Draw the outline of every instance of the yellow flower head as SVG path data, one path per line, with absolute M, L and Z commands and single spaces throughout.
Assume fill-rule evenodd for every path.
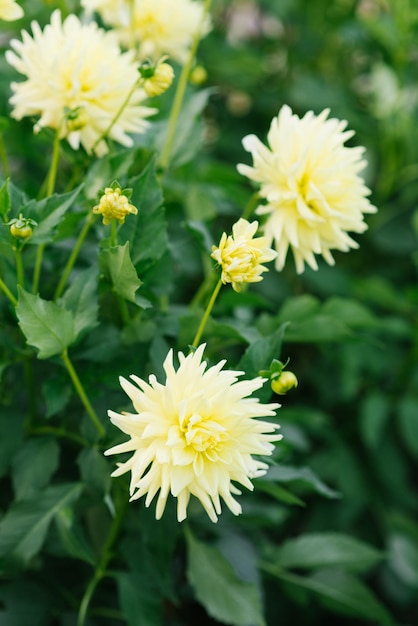
M 367 198 L 370 192 L 358 174 L 366 165 L 363 155 L 364 147 L 345 147 L 343 143 L 353 135 L 353 131 L 345 131 L 347 122 L 328 118 L 329 110 L 325 110 L 317 117 L 310 111 L 302 118 L 298 118 L 286 104 L 273 120 L 268 135 L 268 148 L 254 135 L 247 135 L 243 141 L 244 148 L 253 155 L 253 167 L 242 164 L 238 165 L 238 171 L 260 184 L 260 194 L 267 202 L 255 211 L 268 217 L 263 230 L 270 240 L 274 240 L 277 251 L 276 268 L 280 271 L 284 265 L 288 249 L 292 249 L 298 274 L 302 272 L 306 262 L 312 269 L 317 269 L 315 254 L 321 254 L 329 264 L 334 264 L 331 249 L 346 251 L 359 246 L 347 232 L 361 233 L 367 229 L 363 214 L 377 211 Z
M 134 43 L 138 48 L 138 55 L 140 59 L 151 58 L 156 60 L 166 53 L 174 60 L 183 63 L 186 59 L 194 37 L 197 31 L 201 29 L 201 35 L 206 34 L 210 28 L 210 19 L 203 19 L 203 3 L 196 0 L 144 0 L 82 0 L 82 5 L 88 13 L 96 11 L 106 23 L 113 27 L 124 45 L 130 48 Z
M 89 154 L 93 151 L 100 156 L 108 150 L 103 134 L 125 146 L 134 145 L 127 133 L 144 131 L 148 124 L 144 119 L 156 111 L 140 105 L 147 95 L 139 86 L 137 67 L 132 52 L 122 53 L 114 34 L 99 28 L 96 23 L 83 23 L 74 15 L 69 15 L 63 22 L 59 10 L 53 12 L 50 23 L 42 30 L 37 22 L 32 22 L 33 37 L 27 31 L 22 31 L 22 41 L 15 39 L 11 41 L 11 50 L 6 51 L 6 60 L 20 73 L 26 76 L 26 81 L 11 84 L 13 93 L 10 101 L 13 107 L 12 116 L 18 119 L 28 116 L 41 116 L 35 127 L 36 131 L 44 127 L 59 129 L 60 137 L 67 139 L 73 149 L 78 149 L 81 143 Z M 130 99 L 124 107 L 130 93 Z
M 212 521 L 216 522 L 221 510 L 221 498 L 235 515 L 241 514 L 241 506 L 233 496 L 241 493 L 233 482 L 253 490 L 251 479 L 265 474 L 268 467 L 266 463 L 255 459 L 252 455 L 271 455 L 274 448 L 273 442 L 278 441 L 282 436 L 275 434 L 278 425 L 255 418 L 274 415 L 279 404 L 261 404 L 257 398 L 249 397 L 266 382 L 262 377 L 236 382 L 240 372 L 223 369 L 225 360 L 209 368 L 202 358 L 205 345 L 201 345 L 194 353 L 178 355 L 180 364 L 177 370 L 173 367 L 173 354 L 171 349 L 164 362 L 166 381 L 162 385 L 152 374 L 148 383 L 136 376 L 130 376 L 135 384 L 123 378 L 119 381 L 132 402 L 136 412 L 119 414 L 109 410 L 110 421 L 131 438 L 127 441 L 108 450 L 104 454 L 132 452 L 132 456 L 115 470 L 111 476 L 118 476 L 131 471 L 131 501 L 146 495 L 145 504 L 147 508 L 158 492 L 156 519 L 162 518 L 169 493 L 177 499 L 177 517 L 180 522 L 186 518 L 190 495 L 198 498 Z
M 165 62 L 166 57 L 163 57 L 154 65 L 147 62 L 143 63 L 139 70 L 143 78 L 143 87 L 146 93 L 150 97 L 155 97 L 165 92 L 171 85 L 174 78 L 174 71 L 171 65 Z
M 103 224 L 107 225 L 114 219 L 119 221 L 123 225 L 126 215 L 130 214 L 137 215 L 138 211 L 136 207 L 129 203 L 130 190 L 122 190 L 115 181 L 111 187 L 105 188 L 98 205 L 92 208 L 93 213 L 103 215 Z
M 239 292 L 243 283 L 258 282 L 262 280 L 261 274 L 268 269 L 261 264 L 276 259 L 277 253 L 269 247 L 268 239 L 264 237 L 253 238 L 259 225 L 257 221 L 250 223 L 241 217 L 232 227 L 232 236 L 223 233 L 218 247 L 213 246 L 211 257 L 215 259 L 222 268 L 221 280 L 224 284 L 231 283 L 234 290 Z
M 13 21 L 21 18 L 24 14 L 22 7 L 13 0 L 0 0 L 0 19 L 7 21 Z

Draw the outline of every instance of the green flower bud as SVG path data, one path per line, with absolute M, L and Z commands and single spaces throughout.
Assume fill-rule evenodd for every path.
M 298 381 L 295 374 L 290 371 L 284 371 L 276 378 L 272 379 L 271 383 L 271 387 L 274 392 L 279 395 L 285 395 L 289 390 L 298 386 Z

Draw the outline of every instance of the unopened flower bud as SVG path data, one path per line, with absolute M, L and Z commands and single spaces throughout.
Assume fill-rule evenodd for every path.
M 150 97 L 154 97 L 160 95 L 170 87 L 174 78 L 174 71 L 171 65 L 165 62 L 165 56 L 156 63 L 155 67 L 151 67 L 147 64 L 144 68 L 140 68 L 140 72 L 144 79 L 143 87 L 146 93 Z
M 192 70 L 190 73 L 189 80 L 193 85 L 199 86 L 205 83 L 208 75 L 206 69 L 201 65 L 196 65 Z
M 129 203 L 129 198 L 131 190 L 126 189 L 122 190 L 116 181 L 109 187 L 105 188 L 98 205 L 93 207 L 93 213 L 102 215 L 103 219 L 103 224 L 107 225 L 114 219 L 118 220 L 122 225 L 124 223 L 126 215 L 131 214 L 137 215 L 138 211 L 137 208 L 133 205 Z
M 290 390 L 298 386 L 298 381 L 295 374 L 290 371 L 283 371 L 279 376 L 271 381 L 271 387 L 274 392 L 279 395 L 284 395 Z
M 13 237 L 20 240 L 27 240 L 32 236 L 33 232 L 33 227 L 37 225 L 36 221 L 30 218 L 26 218 L 20 213 L 18 218 L 15 218 L 6 224 L 10 226 L 10 232 Z

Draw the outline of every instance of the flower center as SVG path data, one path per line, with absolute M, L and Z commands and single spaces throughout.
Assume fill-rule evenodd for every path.
M 194 414 L 188 419 L 186 419 L 182 428 L 187 445 L 191 446 L 198 452 L 205 452 L 206 450 L 213 449 L 228 438 L 224 427 L 221 426 L 216 422 L 210 419 L 205 419 L 198 414 Z

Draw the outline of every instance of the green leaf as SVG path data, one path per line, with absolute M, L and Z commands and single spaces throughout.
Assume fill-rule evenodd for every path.
M 53 601 L 52 592 L 47 591 L 44 586 L 34 581 L 26 580 L 20 576 L 11 582 L 3 583 L 0 592 L 0 599 L 2 607 L 0 611 L 0 622 L 1 626 L 44 626 L 50 623 L 51 605 Z
M 119 241 L 124 243 L 129 241 L 132 261 L 138 271 L 142 273 L 162 257 L 168 246 L 167 228 L 161 187 L 157 179 L 155 169 L 155 159 L 153 159 L 147 165 L 141 174 L 129 182 L 129 186 L 133 189 L 130 201 L 138 210 L 138 215 L 134 218 L 125 220 L 124 224 L 119 228 L 118 235 Z
M 119 245 L 102 251 L 100 255 L 100 263 L 103 270 L 107 272 L 113 285 L 113 289 L 118 295 L 127 300 L 136 304 L 135 294 L 142 283 L 138 276 L 135 268 L 131 260 L 129 249 L 129 243 L 128 241 L 122 246 Z
M 226 560 L 218 550 L 199 541 L 187 530 L 186 536 L 188 551 L 187 577 L 195 592 L 197 598 L 205 608 L 209 615 L 220 622 L 237 626 L 264 626 L 265 622 L 263 617 L 261 601 L 257 585 L 242 580 L 238 577 L 230 563 Z
M 69 507 L 64 507 L 57 512 L 54 518 L 54 522 L 62 545 L 67 555 L 78 560 L 82 560 L 94 566 L 96 563 L 96 558 L 94 553 L 87 540 L 81 527 L 74 519 L 74 509 Z
M 399 427 L 405 444 L 409 451 L 417 458 L 418 456 L 418 398 L 411 396 L 404 397 L 399 406 Z
M 35 347 L 38 351 L 38 359 L 45 359 L 60 354 L 70 345 L 74 342 L 75 338 L 73 314 L 50 301 L 43 300 L 37 295 L 33 295 L 18 286 L 18 304 L 16 309 L 19 325 L 29 344 Z
M 69 483 L 49 487 L 27 500 L 15 503 L 7 512 L 0 522 L 0 557 L 5 557 L 6 563 L 12 565 L 25 565 L 41 548 L 50 524 L 55 515 L 65 506 L 77 499 L 80 494 L 82 487 L 80 483 Z
M 322 600 L 326 602 L 326 606 L 343 615 L 347 614 L 377 623 L 381 626 L 388 626 L 393 624 L 392 618 L 384 606 L 379 602 L 371 591 L 359 580 L 353 576 L 341 570 L 332 568 L 319 571 L 309 577 L 304 577 L 278 571 L 276 574 L 280 579 L 316 593 Z M 274 573 L 269 567 L 265 568 L 272 573 Z
M 383 553 L 372 547 L 350 536 L 340 533 L 315 533 L 304 535 L 298 538 L 287 541 L 275 552 L 275 561 L 281 568 L 298 568 L 307 569 L 331 566 L 341 566 L 348 570 L 361 572 L 369 570 L 384 558 Z
M 98 273 L 96 268 L 92 267 L 80 272 L 66 291 L 62 299 L 62 303 L 65 309 L 71 311 L 74 317 L 74 330 L 76 339 L 83 333 L 96 327 L 98 323 L 98 308 L 97 283 Z
M 80 185 L 69 193 L 61 194 L 56 194 L 40 201 L 34 205 L 25 217 L 29 217 L 37 221 L 39 225 L 34 228 L 32 237 L 27 242 L 31 244 L 43 244 L 51 242 L 55 236 L 56 228 L 63 218 L 68 210 L 73 204 L 84 185 Z
M 6 179 L 0 189 L 0 216 L 5 219 L 7 218 L 7 215 L 10 208 L 10 202 L 9 183 L 9 179 Z
M 390 415 L 390 407 L 387 396 L 376 390 L 365 397 L 361 407 L 360 420 L 360 428 L 363 439 L 366 445 L 375 450 L 378 446 L 384 433 L 384 430 Z
M 13 464 L 13 483 L 16 500 L 18 501 L 30 498 L 35 493 L 44 488 L 49 482 L 52 476 L 58 467 L 59 459 L 59 447 L 55 439 L 48 437 L 41 437 L 27 441 L 15 456 Z
M 305 503 L 299 498 L 286 489 L 278 485 L 266 481 L 260 480 L 256 480 L 256 486 L 257 490 L 260 490 L 270 495 L 274 498 L 280 502 L 283 502 L 287 504 L 301 506 L 305 506 Z
M 110 479 L 111 470 L 108 462 L 102 453 L 96 448 L 90 448 L 88 449 L 84 449 L 77 458 L 77 462 L 80 468 L 81 476 L 83 481 L 87 486 L 96 490 L 102 494 L 109 493 L 111 478 Z
M 406 535 L 397 533 L 390 537 L 389 546 L 389 561 L 391 568 L 395 571 L 396 575 L 403 583 L 412 587 L 418 589 L 418 542 L 413 540 Z
M 23 412 L 19 413 L 11 409 L 7 410 L 2 405 L 0 412 L 0 477 L 5 475 L 16 453 L 20 448 L 23 437 L 25 416 Z
M 325 497 L 333 499 L 340 497 L 340 494 L 328 486 L 308 467 L 297 467 L 282 465 L 275 465 L 270 467 L 267 473 L 263 478 L 263 481 L 275 481 L 288 483 L 289 482 L 300 484 L 304 487 L 314 491 Z

